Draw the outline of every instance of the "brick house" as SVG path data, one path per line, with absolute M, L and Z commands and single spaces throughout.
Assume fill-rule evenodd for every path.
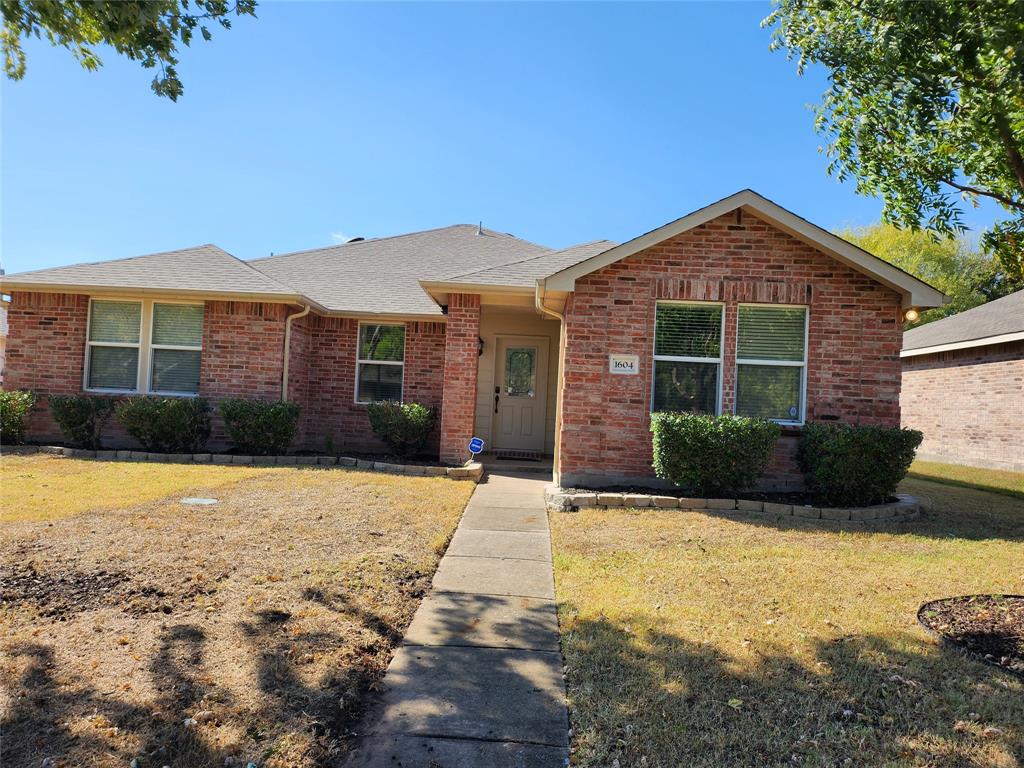
M 768 482 L 776 486 L 793 484 L 795 435 L 807 419 L 899 425 L 901 320 L 908 309 L 936 306 L 945 298 L 928 285 L 747 189 L 622 244 L 599 240 L 556 251 L 506 234 L 464 225 L 241 262 L 215 246 L 6 276 L 2 291 L 11 295 L 6 387 L 33 389 L 42 397 L 28 431 L 38 441 L 57 437 L 44 395 L 83 392 L 255 397 L 294 400 L 302 406 L 300 448 L 373 450 L 365 404 L 374 399 L 416 400 L 437 408 L 441 415 L 433 446 L 445 463 L 463 462 L 469 436 L 480 435 L 491 450 L 512 455 L 553 457 L 556 479 L 565 485 L 652 482 L 649 416 L 654 409 L 753 415 L 775 419 L 785 426 Z
M 917 454 L 923 459 L 1014 471 L 1024 471 L 1024 290 L 906 332 L 901 356 L 903 371 L 901 405 L 903 425 L 921 430 L 925 438 Z

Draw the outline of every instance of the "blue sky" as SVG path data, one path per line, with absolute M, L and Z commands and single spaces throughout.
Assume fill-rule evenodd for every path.
M 23 82 L 2 82 L 2 252 L 7 272 L 156 252 L 212 241 L 243 259 L 320 246 L 353 236 L 372 237 L 482 220 L 486 226 L 555 247 L 601 238 L 624 241 L 746 186 L 831 229 L 877 220 L 881 205 L 826 176 L 810 109 L 826 86 L 820 71 L 797 78 L 794 63 L 768 51 L 769 33 L 758 26 L 769 4 L 363 4 L 274 2 L 261 4 L 257 15 L 183 51 L 180 69 L 186 92 L 177 104 L 157 97 L 148 88 L 153 73 L 106 50 L 102 70 L 85 73 L 67 52 L 35 40 L 27 43 L 28 71 Z M 987 226 L 996 211 L 990 206 L 965 216 L 973 227 Z

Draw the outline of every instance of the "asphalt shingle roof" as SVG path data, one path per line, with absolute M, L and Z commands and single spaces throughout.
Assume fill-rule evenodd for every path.
M 902 339 L 904 351 L 955 343 L 978 340 L 1006 334 L 1024 332 L 1024 289 L 980 306 L 907 331 Z
M 616 246 L 613 241 L 599 240 L 573 246 L 562 250 L 549 252 L 527 259 L 522 259 L 509 263 L 481 269 L 447 278 L 444 282 L 533 288 L 537 280 L 543 278 L 586 260 Z
M 477 225 L 456 225 L 444 228 L 391 237 L 352 242 L 336 246 L 268 257 L 248 262 L 254 267 L 273 279 L 286 283 L 303 295 L 331 311 L 374 314 L 441 315 L 441 310 L 420 285 L 420 281 L 442 281 L 447 277 L 548 253 L 550 249 L 506 234 L 484 229 L 479 235 Z
M 104 288 L 214 293 L 295 296 L 294 290 L 212 244 L 208 244 L 179 250 L 93 263 L 72 265 L 8 275 L 0 279 L 5 291 L 16 285 L 49 285 L 88 288 Z

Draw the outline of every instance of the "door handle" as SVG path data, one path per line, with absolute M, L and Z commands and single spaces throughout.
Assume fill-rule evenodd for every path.
M 499 409 L 499 402 L 500 398 L 499 394 L 496 393 L 494 397 L 494 413 L 498 413 Z

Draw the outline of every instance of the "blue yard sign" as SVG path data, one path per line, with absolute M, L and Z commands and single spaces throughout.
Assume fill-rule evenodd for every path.
M 474 456 L 482 452 L 484 445 L 484 441 L 478 437 L 472 437 L 468 444 L 468 449 Z

